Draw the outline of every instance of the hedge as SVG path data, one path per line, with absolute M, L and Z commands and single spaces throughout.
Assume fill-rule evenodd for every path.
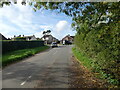
M 87 29 L 83 29 L 86 28 L 90 28 L 86 26 L 84 26 L 84 28 L 79 31 L 84 30 L 81 32 L 76 34 L 75 39 L 75 43 L 78 48 L 79 51 L 83 53 L 88 57 L 92 59 L 94 71 L 96 72 L 100 70 L 101 70 L 105 73 L 106 73 L 108 77 L 107 79 L 109 79 L 111 77 L 116 80 L 120 82 L 120 51 L 119 53 L 120 47 L 120 38 L 118 38 L 120 34 L 119 25 L 118 23 L 112 23 L 110 24 L 102 26 L 101 24 L 99 28 L 95 28 L 91 30 Z M 99 68 L 96 68 L 96 64 L 97 66 Z M 88 30 L 88 32 L 84 31 L 87 30 Z M 120 86 L 120 83 L 119 84 Z
M 0 41 L 0 44 L 2 42 L 2 53 L 4 54 L 8 52 L 22 49 L 33 48 L 37 47 L 44 46 L 44 41 L 4 41 Z

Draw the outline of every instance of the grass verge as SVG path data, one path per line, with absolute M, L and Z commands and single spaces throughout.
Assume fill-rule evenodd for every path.
M 10 52 L 2 55 L 2 60 L 0 60 L 0 63 L 2 63 L 2 66 L 5 66 L 9 64 L 17 61 L 25 58 L 33 55 L 39 52 L 43 51 L 47 49 L 49 49 L 49 47 L 47 46 L 40 46 L 42 47 L 38 47 L 29 49 L 24 49 Z
M 100 71 L 100 67 L 96 64 L 93 62 L 93 60 L 88 57 L 81 52 L 76 48 L 74 48 L 76 47 L 72 48 L 73 53 L 75 57 L 79 60 L 80 63 L 92 72 L 94 72 L 94 74 L 97 78 L 107 81 L 109 83 L 108 88 L 119 88 L 119 81 L 115 79 L 112 78 L 112 76 L 107 74 L 101 70 Z
M 91 60 L 82 53 L 77 50 L 76 48 L 72 48 L 73 53 L 76 58 L 86 67 L 89 69 L 91 69 L 92 65 L 92 60 Z

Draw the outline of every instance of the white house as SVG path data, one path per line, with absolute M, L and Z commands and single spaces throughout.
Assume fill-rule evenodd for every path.
M 35 36 L 35 35 L 30 36 L 26 36 L 22 35 L 24 36 L 18 35 L 20 36 L 13 36 L 15 37 L 11 39 L 14 40 L 27 40 L 25 41 L 37 40 Z
M 56 42 L 60 41 L 51 35 L 45 35 L 41 38 L 44 42 L 45 41 L 49 44 L 51 44 L 52 42 Z
M 31 36 L 23 36 L 25 37 L 27 41 L 33 40 L 37 40 L 35 36 L 35 35 Z

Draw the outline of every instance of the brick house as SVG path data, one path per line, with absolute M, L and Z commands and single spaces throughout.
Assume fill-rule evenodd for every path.
M 62 44 L 72 44 L 74 41 L 74 36 L 73 36 L 68 35 L 64 37 L 61 41 Z

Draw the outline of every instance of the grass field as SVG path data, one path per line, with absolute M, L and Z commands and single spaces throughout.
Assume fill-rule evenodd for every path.
M 42 46 L 40 47 L 28 49 L 24 49 L 10 52 L 2 55 L 2 60 L 0 60 L 0 63 L 2 63 L 2 66 L 5 66 L 11 63 L 15 62 L 19 60 L 21 60 L 25 58 L 33 55 L 37 53 L 45 50 L 49 48 L 48 46 Z

